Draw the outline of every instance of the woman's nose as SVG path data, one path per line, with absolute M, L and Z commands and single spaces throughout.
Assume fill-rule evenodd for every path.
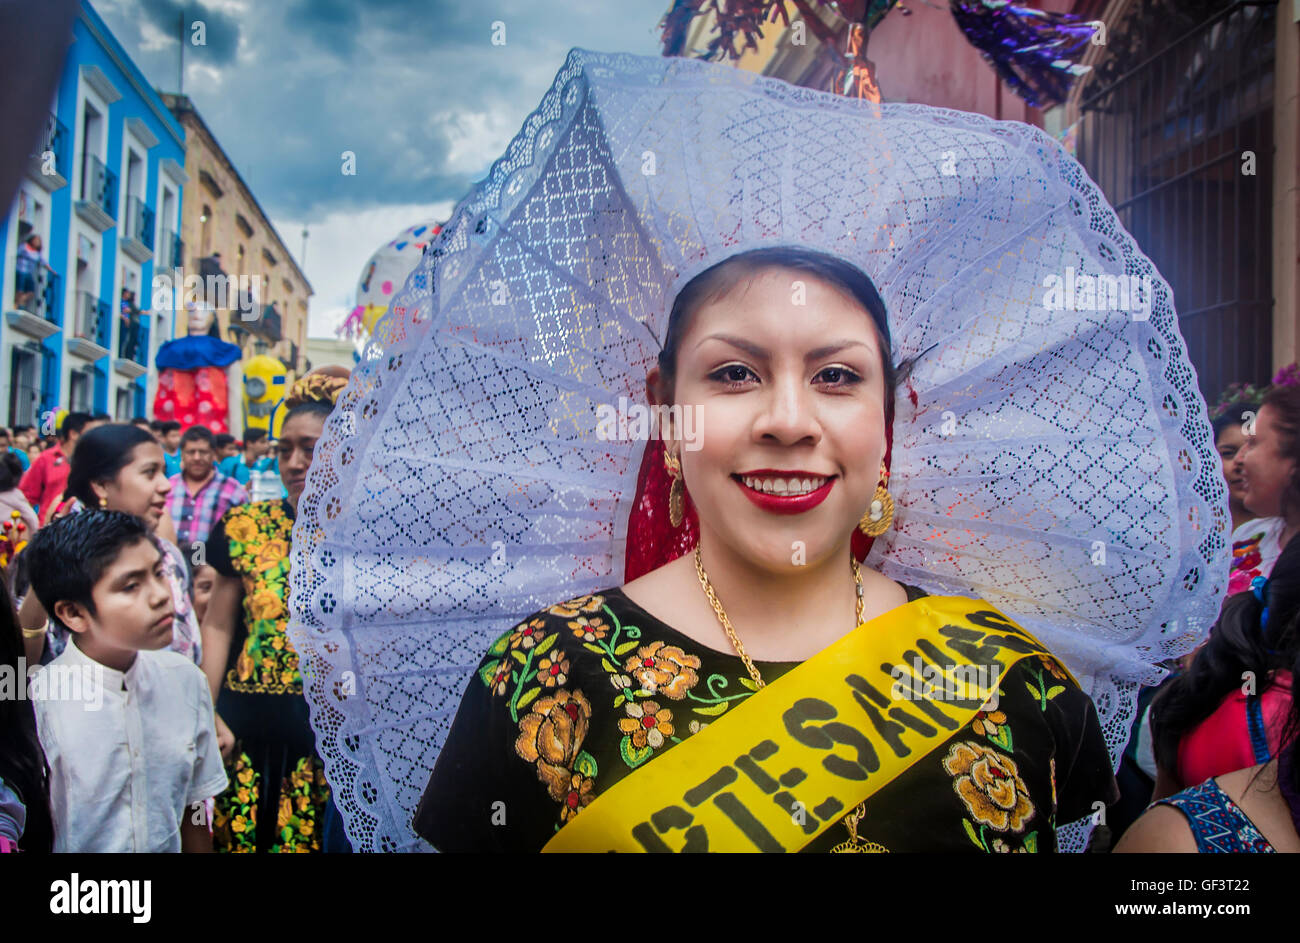
M 784 445 L 793 445 L 805 440 L 814 443 L 820 439 L 820 429 L 810 397 L 810 392 L 802 380 L 785 379 L 771 381 L 762 402 L 761 412 L 754 425 L 754 431 L 757 438 L 770 441 L 774 439 Z

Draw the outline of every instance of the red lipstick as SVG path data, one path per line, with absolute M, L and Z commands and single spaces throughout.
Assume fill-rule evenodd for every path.
M 772 513 L 790 515 L 804 513 L 814 508 L 823 502 L 829 494 L 835 482 L 835 477 L 795 471 L 758 470 L 732 477 L 747 498 L 762 510 Z M 743 477 L 756 478 L 778 478 L 786 480 L 826 478 L 825 482 L 819 487 L 805 494 L 791 495 L 774 494 L 752 488 L 744 482 Z

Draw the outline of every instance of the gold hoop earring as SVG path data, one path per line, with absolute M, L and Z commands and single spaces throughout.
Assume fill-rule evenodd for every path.
M 882 461 L 881 468 L 881 481 L 878 485 L 869 508 L 859 522 L 858 527 L 866 536 L 875 537 L 880 536 L 891 526 L 894 509 L 894 500 L 885 486 L 890 475 Z
M 665 449 L 664 456 L 664 462 L 666 469 L 672 480 L 669 496 L 668 507 L 670 524 L 675 528 L 681 527 L 684 519 L 684 487 L 681 469 L 680 460 Z

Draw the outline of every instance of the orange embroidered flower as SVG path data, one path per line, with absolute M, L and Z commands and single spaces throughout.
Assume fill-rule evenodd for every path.
M 255 665 L 245 649 L 240 654 L 237 660 L 236 669 L 237 678 L 241 681 L 247 681 L 251 674 Z
M 255 619 L 276 620 L 285 613 L 283 602 L 273 590 L 264 589 L 253 594 L 248 603 L 249 610 Z
M 1004 712 L 996 711 L 989 712 L 979 711 L 972 722 L 971 727 L 976 734 L 997 738 L 999 734 L 1001 726 L 1007 722 L 1007 718 Z
M 582 616 L 568 622 L 568 626 L 576 638 L 588 642 L 594 642 L 605 637 L 608 633 L 610 626 L 600 617 L 593 617 Z
M 1069 680 L 1067 676 L 1061 669 L 1054 658 L 1040 653 L 1037 657 L 1054 677 L 1063 681 Z
M 257 536 L 257 528 L 253 521 L 245 514 L 237 514 L 226 518 L 225 530 L 228 538 L 244 545 Z
M 1028 796 L 1028 787 L 1018 773 L 1018 769 L 1013 759 L 977 742 L 967 741 L 953 745 L 943 763 L 944 769 L 954 777 L 953 788 L 965 803 L 970 814 L 977 822 L 999 830 L 1021 831 L 1027 821 L 1034 813 L 1034 807 Z
M 500 662 L 488 687 L 498 696 L 505 696 L 512 677 L 513 667 L 510 659 L 506 658 Z
M 584 613 L 593 613 L 599 611 L 604 604 L 604 596 L 594 595 L 578 597 L 552 606 L 547 610 L 552 614 L 568 619 L 576 617 Z
M 641 647 L 635 656 L 628 659 L 624 666 L 645 690 L 660 694 L 671 699 L 682 699 L 698 680 L 697 670 L 702 665 L 698 656 L 688 655 L 679 647 L 667 645 L 661 641 L 655 641 L 649 645 Z
M 256 558 L 256 564 L 259 569 L 264 571 L 272 568 L 281 562 L 289 554 L 289 546 L 287 542 L 281 539 L 273 539 L 266 542 L 260 549 Z
M 666 738 L 673 736 L 672 712 L 668 709 L 660 707 L 655 701 L 647 700 L 640 703 L 630 702 L 626 704 L 627 717 L 620 719 L 618 725 L 620 731 L 630 736 L 633 746 L 639 749 L 649 746 L 656 749 L 662 747 Z
M 519 721 L 520 733 L 515 744 L 516 753 L 525 761 L 536 764 L 539 779 L 546 784 L 553 799 L 561 802 L 569 792 L 572 766 L 586 736 L 592 711 L 589 703 L 581 691 L 571 692 L 562 689 L 540 697 L 532 703 L 530 712 Z
M 593 780 L 578 773 L 573 773 L 570 778 L 567 792 L 562 800 L 563 804 L 561 818 L 562 822 L 566 822 L 575 816 L 594 799 L 593 791 L 594 785 Z
M 520 624 L 510 636 L 510 647 L 525 650 L 530 649 L 544 638 L 545 620 L 538 618 L 533 618 L 526 623 Z
M 552 651 L 538 661 L 537 680 L 546 688 L 561 686 L 567 683 L 570 663 L 563 653 Z

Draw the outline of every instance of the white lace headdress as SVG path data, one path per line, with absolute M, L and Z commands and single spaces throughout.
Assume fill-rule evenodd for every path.
M 868 565 L 931 592 L 982 597 L 1018 620 L 1063 658 L 1095 700 L 1114 761 L 1127 739 L 1137 686 L 1161 679 L 1160 661 L 1187 652 L 1212 623 L 1227 581 L 1227 501 L 1205 409 L 1178 328 L 1170 290 L 1081 167 L 1050 138 L 1029 125 L 915 105 L 872 106 L 706 62 L 573 52 L 507 152 L 460 205 L 382 319 L 319 444 L 293 535 L 290 637 L 300 656 L 314 730 L 350 839 L 357 850 L 427 850 L 409 823 L 472 670 L 491 641 L 524 615 L 559 600 L 622 583 L 626 526 L 645 443 L 599 440 L 597 406 L 641 397 L 677 290 L 692 276 L 732 254 L 766 245 L 808 246 L 852 261 L 873 278 L 888 309 L 896 362 L 919 355 L 907 390 L 898 390 L 890 487 L 897 503 L 893 528 L 873 546 Z M 1088 827 L 1061 830 L 1062 848 L 1080 848 Z

